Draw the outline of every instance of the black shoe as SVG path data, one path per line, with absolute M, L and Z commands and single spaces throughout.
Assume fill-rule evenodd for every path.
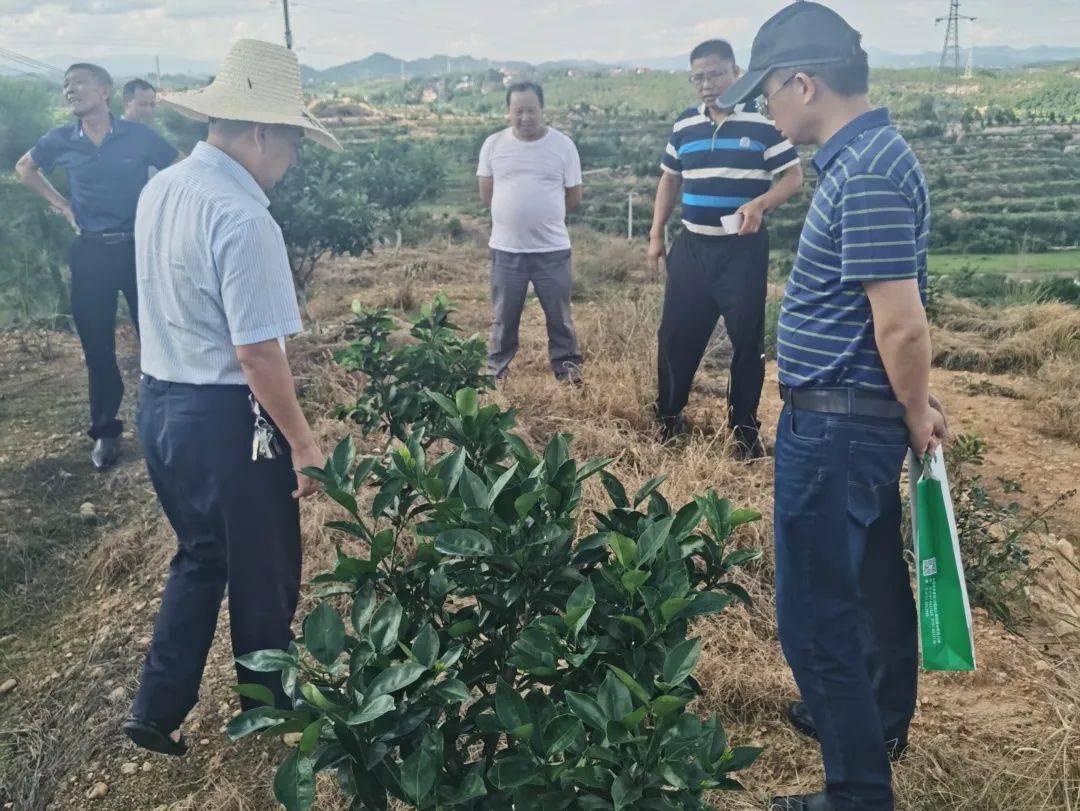
M 673 416 L 661 416 L 657 418 L 660 424 L 660 439 L 661 443 L 666 443 L 671 441 L 677 437 L 690 433 L 691 428 L 681 413 Z
M 735 443 L 733 456 L 738 460 L 748 462 L 766 458 L 767 454 L 765 447 L 761 441 L 758 429 L 753 426 L 745 426 L 739 425 L 732 428 L 732 433 Z
M 122 724 L 123 731 L 137 746 L 158 753 L 178 757 L 184 755 L 187 751 L 187 745 L 182 735 L 179 741 L 175 741 L 166 733 L 154 726 L 134 718 L 130 718 Z
M 817 730 L 809 711 L 804 702 L 799 701 L 788 704 L 786 713 L 787 719 L 796 730 L 809 737 L 818 740 L 819 738 Z M 900 761 L 907 752 L 908 744 L 907 736 L 890 738 L 885 741 L 889 760 L 894 763 Z
M 104 471 L 115 465 L 119 456 L 119 439 L 115 437 L 103 437 L 96 440 L 91 455 L 91 459 L 94 466 L 98 471 Z
M 807 794 L 772 797 L 769 807 L 769 811 L 830 811 L 833 807 L 824 792 L 819 792 L 812 794 Z

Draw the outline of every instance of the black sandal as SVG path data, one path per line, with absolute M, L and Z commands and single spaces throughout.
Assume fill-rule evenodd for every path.
M 154 726 L 134 718 L 130 718 L 122 724 L 123 732 L 139 747 L 162 754 L 179 757 L 185 754 L 187 750 L 187 746 L 182 735 L 179 741 L 175 741 L 166 733 Z

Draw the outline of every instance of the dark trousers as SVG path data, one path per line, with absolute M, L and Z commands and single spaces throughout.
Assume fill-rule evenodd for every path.
M 140 391 L 139 432 L 152 482 L 178 541 L 133 709 L 133 716 L 167 731 L 177 728 L 194 705 L 224 592 L 228 587 L 232 648 L 235 657 L 261 649 L 286 649 L 292 639 L 290 626 L 297 604 L 301 570 L 301 548 L 298 505 L 291 495 L 297 484 L 288 449 L 273 460 L 251 461 L 253 419 L 246 386 L 196 386 L 163 382 L 144 376 Z M 237 665 L 238 683 L 259 683 L 271 689 L 281 707 L 292 706 L 282 689 L 280 673 L 254 673 Z M 240 699 L 245 710 L 256 704 Z
M 758 425 L 757 414 L 764 378 L 764 327 L 769 247 L 767 232 L 764 227 L 756 234 L 745 236 L 703 237 L 684 230 L 675 241 L 667 258 L 667 279 L 658 338 L 658 412 L 661 417 L 675 417 L 685 408 L 693 380 L 718 319 L 722 316 L 733 347 L 728 393 L 729 426 L 742 434 L 741 439 L 752 441 L 757 435 Z
M 136 331 L 138 327 L 135 251 L 133 240 L 107 242 L 97 238 L 79 236 L 73 241 L 70 252 L 71 281 L 70 285 L 72 313 L 88 369 L 91 424 L 88 433 L 93 439 L 119 437 L 124 424 L 116 418 L 123 397 L 124 387 L 116 356 L 115 341 L 115 326 L 118 292 L 124 295 Z
M 775 496 L 776 594 L 779 635 L 782 647 L 818 731 L 825 768 L 827 793 L 835 809 L 873 811 L 893 809 L 890 768 L 885 741 L 906 736 L 915 705 L 917 680 L 916 612 L 902 546 L 899 480 L 909 437 L 903 421 L 830 415 L 788 407 L 780 415 L 775 452 Z
M 497 378 L 505 377 L 519 346 L 519 327 L 528 289 L 531 281 L 545 315 L 548 338 L 549 361 L 554 375 L 562 380 L 579 378 L 582 359 L 571 315 L 572 257 L 570 250 L 529 253 L 515 253 L 492 249 L 491 292 L 493 315 L 488 358 L 489 372 Z

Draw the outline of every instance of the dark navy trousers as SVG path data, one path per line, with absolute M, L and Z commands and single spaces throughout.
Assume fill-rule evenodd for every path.
M 916 612 L 902 545 L 899 481 L 909 435 L 903 420 L 831 415 L 786 407 L 781 412 L 775 450 L 775 489 L 776 595 L 780 642 L 802 695 L 817 727 L 825 768 L 827 793 L 833 808 L 844 811 L 891 811 L 894 807 L 886 739 L 905 738 L 915 705 L 917 680 Z
M 253 419 L 246 386 L 198 386 L 165 382 L 143 375 L 140 391 L 139 430 L 152 483 L 177 537 L 178 549 L 173 558 L 132 715 L 167 732 L 177 728 L 195 703 L 208 652 L 214 636 L 220 604 L 227 587 L 233 655 L 238 656 L 261 649 L 286 649 L 292 639 L 290 627 L 297 604 L 301 571 L 301 546 L 298 505 L 291 495 L 297 484 L 287 446 L 274 460 L 251 461 Z M 278 673 L 255 673 L 237 665 L 238 683 L 259 683 L 271 689 L 281 707 L 290 707 Z M 245 709 L 256 705 L 248 699 L 240 699 Z

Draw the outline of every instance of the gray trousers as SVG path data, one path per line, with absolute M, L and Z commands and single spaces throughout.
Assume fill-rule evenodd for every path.
M 488 357 L 489 372 L 497 378 L 505 377 L 511 362 L 518 350 L 520 321 L 530 281 L 545 313 L 550 364 L 557 379 L 579 379 L 582 360 L 571 316 L 571 250 L 537 253 L 513 253 L 492 249 L 491 291 L 493 318 Z

